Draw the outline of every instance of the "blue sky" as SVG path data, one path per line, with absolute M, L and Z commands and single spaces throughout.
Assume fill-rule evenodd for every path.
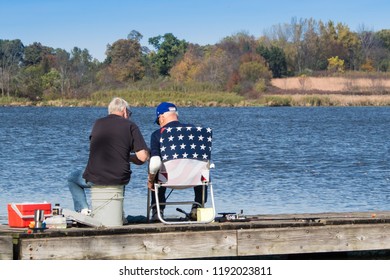
M 377 31 L 384 29 L 390 29 L 390 1 L 386 0 L 330 0 L 324 1 L 304 0 L 197 0 L 17 0 L 0 0 L 0 39 L 19 39 L 26 45 L 36 42 L 55 48 L 62 48 L 69 51 L 75 46 L 88 49 L 91 55 L 101 61 L 105 58 L 106 46 L 119 39 L 126 38 L 131 30 L 136 30 L 144 36 L 140 44 L 150 47 L 147 42 L 150 37 L 171 33 L 179 39 L 202 45 L 215 44 L 225 37 L 243 31 L 258 38 L 273 26 L 279 24 L 290 23 L 292 18 L 303 19 L 312 18 L 316 20 L 340 22 L 350 27 L 352 31 L 364 30 Z

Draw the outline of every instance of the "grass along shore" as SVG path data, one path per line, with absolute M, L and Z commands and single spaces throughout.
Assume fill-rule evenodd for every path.
M 322 106 L 390 106 L 390 95 L 360 95 L 330 94 L 262 94 L 258 99 L 247 99 L 234 93 L 218 92 L 189 92 L 191 93 L 175 92 L 131 91 L 124 90 L 112 90 L 108 91 L 97 91 L 88 98 L 76 99 L 69 98 L 47 99 L 33 101 L 21 98 L 5 97 L 0 97 L 0 106 L 41 106 L 64 107 L 105 107 L 113 97 L 118 96 L 123 98 L 128 101 L 131 106 L 136 107 L 153 107 L 164 101 L 168 101 L 173 102 L 179 106 L 184 107 L 239 107 L 262 106 L 291 106 L 295 107 Z

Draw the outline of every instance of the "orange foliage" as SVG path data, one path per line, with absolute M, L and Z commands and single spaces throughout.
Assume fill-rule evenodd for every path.
M 361 70 L 367 72 L 374 72 L 375 70 L 375 69 L 373 65 L 373 61 L 371 59 L 367 59 L 365 63 L 361 65 Z
M 234 71 L 230 76 L 226 86 L 226 89 L 229 91 L 233 91 L 233 89 L 238 83 L 239 85 L 240 80 L 240 76 L 237 71 Z

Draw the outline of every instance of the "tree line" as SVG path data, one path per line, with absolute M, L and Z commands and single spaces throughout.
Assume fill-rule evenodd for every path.
M 100 62 L 93 58 L 87 49 L 74 48 L 69 52 L 59 48 L 55 49 L 37 42 L 26 46 L 18 39 L 12 40 L 0 39 L 0 89 L 2 97 L 23 97 L 33 100 L 63 98 L 86 98 L 98 90 L 124 88 L 131 90 L 170 90 L 188 92 L 211 91 L 234 92 L 249 97 L 255 97 L 268 89 L 270 79 L 275 78 L 305 75 L 334 75 L 348 71 L 357 72 L 390 72 L 390 29 L 374 32 L 361 27 L 357 32 L 351 31 L 347 24 L 317 21 L 311 18 L 298 20 L 293 18 L 290 23 L 272 26 L 264 35 L 258 38 L 244 32 L 237 33 L 224 38 L 214 45 L 201 46 L 176 37 L 171 33 L 149 38 L 148 43 L 155 49 L 151 50 L 140 44 L 143 35 L 135 30 L 131 31 L 125 39 L 120 39 L 107 46 L 105 60 Z

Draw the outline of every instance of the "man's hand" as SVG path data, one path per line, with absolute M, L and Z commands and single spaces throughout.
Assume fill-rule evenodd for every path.
M 154 187 L 155 177 L 157 175 L 153 174 L 150 174 L 149 172 L 148 176 L 148 180 L 147 185 L 149 189 L 154 191 Z
M 154 190 L 154 182 L 150 182 L 148 181 L 147 185 L 148 189 L 152 190 L 153 192 Z

